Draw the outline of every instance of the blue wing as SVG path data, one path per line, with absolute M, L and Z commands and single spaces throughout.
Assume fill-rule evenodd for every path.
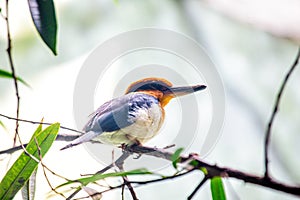
M 116 98 L 104 104 L 98 108 L 91 119 L 83 129 L 86 132 L 93 131 L 101 133 L 102 132 L 110 132 L 118 130 L 128 126 L 132 124 L 136 121 L 136 114 L 138 111 L 138 109 L 146 109 L 150 107 L 152 103 L 158 103 L 157 99 L 150 95 L 144 94 L 134 93 L 136 94 L 130 94 L 123 96 L 119 98 Z
M 115 131 L 128 126 L 135 122 L 132 118 L 131 120 L 128 119 L 129 107 L 126 103 L 124 104 L 120 104 L 122 103 L 117 100 L 119 99 L 114 99 L 107 103 L 109 104 L 104 106 L 106 107 L 100 107 L 100 112 L 96 112 L 94 115 L 86 125 L 83 130 L 86 132 L 93 131 L 101 133 L 102 132 L 110 132 Z M 105 109 L 105 111 L 101 110 L 101 109 Z
M 150 95 L 139 93 L 131 93 L 121 97 L 113 99 L 107 102 L 101 106 L 93 113 L 91 118 L 82 130 L 87 133 L 72 141 L 70 144 L 63 148 L 64 149 L 77 145 L 81 143 L 89 141 L 104 132 L 109 132 L 116 131 L 131 125 L 136 121 L 137 114 L 139 111 L 139 109 L 148 109 L 154 103 L 158 103 L 158 100 L 154 97 Z

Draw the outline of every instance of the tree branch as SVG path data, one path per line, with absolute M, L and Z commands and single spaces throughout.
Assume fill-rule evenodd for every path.
M 220 167 L 216 165 L 213 165 L 203 161 L 197 154 L 191 154 L 188 156 L 180 156 L 179 163 L 188 163 L 188 166 L 200 170 L 204 167 L 208 171 L 207 176 L 210 177 L 218 176 L 225 177 L 229 177 L 241 180 L 247 183 L 251 183 L 253 184 L 262 186 L 280 191 L 298 196 L 300 196 L 300 186 L 293 186 L 281 183 L 275 180 L 270 177 L 266 179 L 264 176 L 260 176 L 254 175 L 233 169 L 224 167 Z M 171 161 L 172 153 L 166 151 L 162 149 L 153 148 L 142 146 L 133 146 L 125 148 L 125 152 L 126 151 L 133 153 L 142 154 L 156 157 Z
M 264 153 L 265 163 L 264 161 L 265 167 L 265 173 L 264 175 L 267 180 L 269 177 L 269 146 L 271 133 L 272 127 L 274 120 L 279 108 L 279 104 L 284 90 L 288 80 L 290 76 L 294 70 L 298 63 L 300 55 L 300 46 L 298 49 L 298 52 L 295 59 L 293 63 L 281 84 L 279 91 L 277 95 L 273 110 L 267 128 L 266 132 L 264 149 Z

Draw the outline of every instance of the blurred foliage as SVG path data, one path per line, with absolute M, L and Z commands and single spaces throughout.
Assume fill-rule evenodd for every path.
M 4 70 L 0 69 L 0 78 L 9 78 L 13 79 L 12 73 L 9 72 Z M 25 85 L 29 87 L 30 87 L 28 83 L 25 82 L 22 78 L 18 77 L 17 76 L 17 80 L 24 84 Z
M 172 164 L 175 169 L 177 169 L 177 164 L 180 158 L 181 153 L 183 152 L 184 148 L 181 148 L 177 149 L 174 153 L 171 158 Z

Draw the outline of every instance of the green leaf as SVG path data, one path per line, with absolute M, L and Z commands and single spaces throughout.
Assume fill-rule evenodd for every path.
M 22 189 L 22 196 L 23 200 L 33 200 L 35 195 L 36 185 L 36 180 L 37 168 L 32 174 L 29 179 L 26 183 L 24 187 Z
M 200 164 L 195 160 L 193 160 L 189 162 L 189 165 L 196 167 Z
M 32 141 L 34 141 L 34 138 L 37 137 L 42 130 L 42 124 L 39 124 L 39 125 L 32 136 L 29 143 Z
M 69 181 L 65 183 L 58 186 L 57 188 L 61 188 L 60 187 L 75 183 L 80 183 L 85 186 L 90 183 L 103 179 L 110 177 L 120 177 L 134 175 L 139 175 L 152 174 L 152 173 L 145 169 L 135 169 L 137 170 L 133 170 L 125 172 L 118 172 L 103 174 L 97 174 L 87 177 L 78 179 L 78 180 Z
M 5 125 L 2 121 L 0 121 L 0 125 L 3 129 L 7 131 L 7 129 Z
M 48 127 L 42 131 L 41 124 L 34 133 L 31 139 L 26 147 L 26 150 L 31 156 L 24 152 L 21 154 L 8 171 L 2 180 L 0 184 L 0 199 L 12 199 L 15 195 L 25 184 L 28 180 L 31 175 L 36 169 L 39 163 L 31 157 L 35 157 L 38 161 L 40 157 L 44 157 L 54 141 L 57 135 L 60 126 L 58 122 Z M 38 149 L 38 148 L 40 148 L 40 153 Z
M 204 167 L 200 167 L 200 170 L 206 175 L 208 175 L 208 172 L 206 168 Z
M 12 73 L 9 72 L 4 70 L 0 69 L 0 77 L 5 78 L 12 78 L 13 79 Z M 30 87 L 28 83 L 25 82 L 22 78 L 18 77 L 17 78 L 18 82 L 19 81 L 28 87 Z
M 215 200 L 226 200 L 225 190 L 224 189 L 222 181 L 222 178 L 218 176 L 211 178 L 211 187 L 212 199 Z
M 57 55 L 56 49 L 57 27 L 56 17 L 54 4 L 52 0 L 28 0 L 28 3 L 32 19 L 37 30 L 45 44 L 50 48 L 54 55 Z
M 185 148 L 179 148 L 179 150 L 178 148 L 172 156 L 171 155 L 172 164 L 175 169 L 177 169 L 177 164 L 179 160 L 180 156 L 180 155 L 184 149 Z

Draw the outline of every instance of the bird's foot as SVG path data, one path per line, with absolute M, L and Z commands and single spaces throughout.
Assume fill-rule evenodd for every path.
M 134 149 L 136 147 L 142 146 L 140 142 L 135 142 L 137 143 L 129 144 L 123 144 L 119 147 L 121 148 L 123 153 L 126 151 L 129 151 L 131 153 L 135 153 L 131 150 Z M 133 159 L 139 159 L 142 155 L 143 154 L 137 153 L 135 154 L 138 156 L 133 156 Z
M 136 156 L 133 156 L 133 159 L 138 159 L 143 155 L 141 154 L 136 154 Z

